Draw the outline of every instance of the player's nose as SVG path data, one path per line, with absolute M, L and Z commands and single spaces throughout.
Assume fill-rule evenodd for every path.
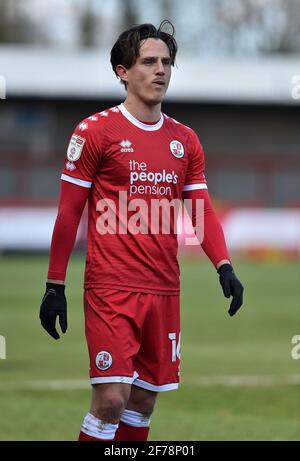
M 160 75 L 164 75 L 165 73 L 164 65 L 163 64 L 161 60 L 159 60 L 157 61 L 156 74 Z

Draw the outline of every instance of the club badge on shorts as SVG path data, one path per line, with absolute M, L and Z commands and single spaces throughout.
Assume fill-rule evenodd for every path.
M 97 368 L 103 371 L 106 370 L 111 367 L 113 359 L 112 360 L 112 356 L 109 352 L 105 351 L 101 351 L 97 354 L 96 359 L 96 364 Z
M 177 158 L 182 158 L 184 155 L 184 148 L 182 144 L 182 143 L 177 140 L 174 140 L 170 142 L 170 149 L 172 154 Z

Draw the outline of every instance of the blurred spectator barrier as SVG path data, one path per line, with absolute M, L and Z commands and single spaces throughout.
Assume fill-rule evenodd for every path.
M 0 75 L 0 99 L 6 99 L 6 81 L 4 77 Z
M 246 253 L 250 252 L 258 254 L 273 250 L 288 253 L 300 258 L 300 208 L 247 208 L 237 207 L 230 209 L 222 215 L 221 221 L 230 250 Z M 49 251 L 52 233 L 57 211 L 56 207 L 8 207 L 2 206 L 0 210 L 0 251 Z M 185 247 L 184 243 L 187 237 L 191 235 L 191 222 L 186 222 L 182 227 L 182 232 L 178 237 L 179 245 L 182 251 L 195 253 L 194 245 Z M 77 246 L 81 246 L 85 243 L 86 229 L 86 215 L 84 214 L 77 233 Z M 197 246 L 196 236 L 195 242 Z

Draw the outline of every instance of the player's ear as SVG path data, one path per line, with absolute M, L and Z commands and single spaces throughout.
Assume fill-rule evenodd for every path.
M 120 79 L 127 84 L 128 82 L 128 75 L 127 70 L 123 65 L 119 64 L 116 68 L 116 72 Z

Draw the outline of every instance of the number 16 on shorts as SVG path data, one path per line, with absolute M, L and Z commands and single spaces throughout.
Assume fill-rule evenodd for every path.
M 172 341 L 172 357 L 171 355 L 172 362 L 176 362 L 177 357 L 179 360 L 180 358 L 180 338 L 181 334 L 179 332 L 178 341 L 177 343 L 176 333 L 174 332 L 168 334 L 168 338 Z

